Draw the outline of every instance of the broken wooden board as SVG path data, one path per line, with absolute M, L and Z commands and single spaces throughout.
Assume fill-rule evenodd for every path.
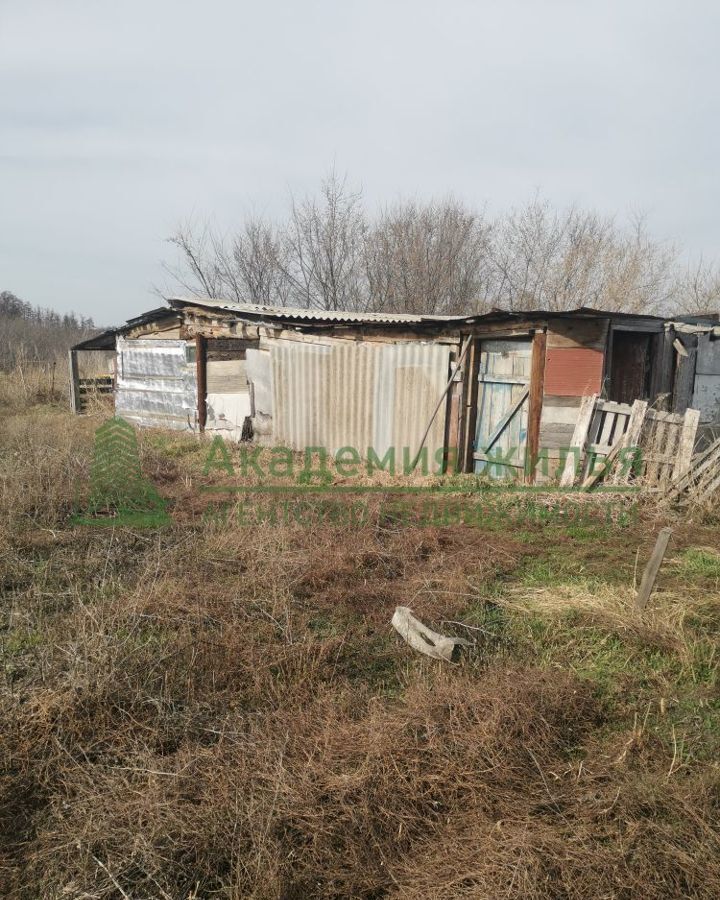
M 581 470 L 582 462 L 589 429 L 592 421 L 597 395 L 593 394 L 583 397 L 578 414 L 570 448 L 560 480 L 560 487 L 569 487 L 573 485 L 577 472 Z M 575 450 L 579 455 L 578 459 L 575 455 Z

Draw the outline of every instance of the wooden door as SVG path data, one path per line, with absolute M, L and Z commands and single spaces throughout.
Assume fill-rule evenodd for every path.
M 509 339 L 481 341 L 475 442 L 474 447 L 474 471 L 495 478 L 523 479 L 527 439 L 531 353 L 532 344 L 530 340 Z

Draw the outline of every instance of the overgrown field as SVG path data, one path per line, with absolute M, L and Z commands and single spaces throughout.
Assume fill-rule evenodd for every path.
M 0 409 L 0 683 L 3 727 L 0 736 L 0 896 L 27 900 L 42 898 L 275 898 L 655 898 L 720 896 L 720 706 L 717 681 L 720 622 L 720 546 L 715 522 L 675 523 L 675 536 L 646 614 L 632 610 L 633 584 L 664 521 L 648 505 L 626 523 L 488 519 L 479 525 L 420 526 L 385 514 L 379 504 L 365 525 L 256 522 L 204 518 L 197 491 L 207 447 L 193 439 L 146 432 L 139 436 L 144 473 L 168 500 L 173 524 L 156 530 L 73 526 L 68 519 L 87 482 L 94 434 L 102 414 L 75 419 L 56 405 Z M 474 645 L 455 666 L 420 657 L 390 629 L 390 617 L 400 603 L 436 630 L 472 638 Z

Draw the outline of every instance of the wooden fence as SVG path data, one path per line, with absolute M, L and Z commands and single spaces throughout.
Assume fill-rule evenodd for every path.
M 720 489 L 720 438 L 716 438 L 709 446 L 693 457 L 690 466 L 681 478 L 673 482 L 666 492 L 666 497 L 671 500 L 677 500 L 685 504 L 709 502 Z
M 608 483 L 623 484 L 632 480 L 654 490 L 666 488 L 683 477 L 689 471 L 701 413 L 696 409 L 687 409 L 684 414 L 663 412 L 648 408 L 647 402 L 639 400 L 630 405 L 591 397 L 583 398 L 572 441 L 575 452 L 569 455 L 560 482 L 563 487 L 578 483 L 588 487 L 602 478 Z M 638 448 L 638 453 L 633 456 L 630 452 L 632 448 Z M 621 454 L 627 448 L 628 454 Z
M 700 411 L 688 408 L 684 414 L 648 410 L 640 437 L 640 446 L 643 452 L 644 475 L 645 483 L 660 488 L 665 487 L 678 480 L 689 470 L 699 424 Z
M 77 391 L 75 401 L 75 412 L 82 413 L 87 409 L 88 403 L 94 396 L 95 398 L 110 395 L 114 392 L 114 380 L 113 376 L 99 376 L 90 378 L 79 378 L 77 382 Z

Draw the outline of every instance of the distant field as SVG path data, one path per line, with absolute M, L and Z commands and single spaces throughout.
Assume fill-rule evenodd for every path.
M 720 696 L 717 683 L 720 624 L 720 545 L 716 521 L 674 522 L 675 536 L 648 609 L 642 617 L 632 610 L 633 585 L 663 524 L 647 505 L 627 524 L 489 520 L 478 525 L 417 526 L 373 508 L 364 526 L 262 522 L 244 526 L 235 516 L 209 521 L 198 489 L 208 444 L 150 431 L 139 434 L 142 472 L 167 501 L 172 523 L 160 530 L 73 526 L 68 518 L 86 499 L 95 430 L 108 412 L 74 419 L 53 396 L 35 393 L 36 405 L 17 403 L 7 385 L 0 393 L 0 606 L 0 896 L 12 898 L 234 898 L 583 898 L 720 897 Z M 433 661 L 412 651 L 389 626 L 397 604 L 408 606 L 433 629 L 470 638 L 475 644 L 456 665 Z

